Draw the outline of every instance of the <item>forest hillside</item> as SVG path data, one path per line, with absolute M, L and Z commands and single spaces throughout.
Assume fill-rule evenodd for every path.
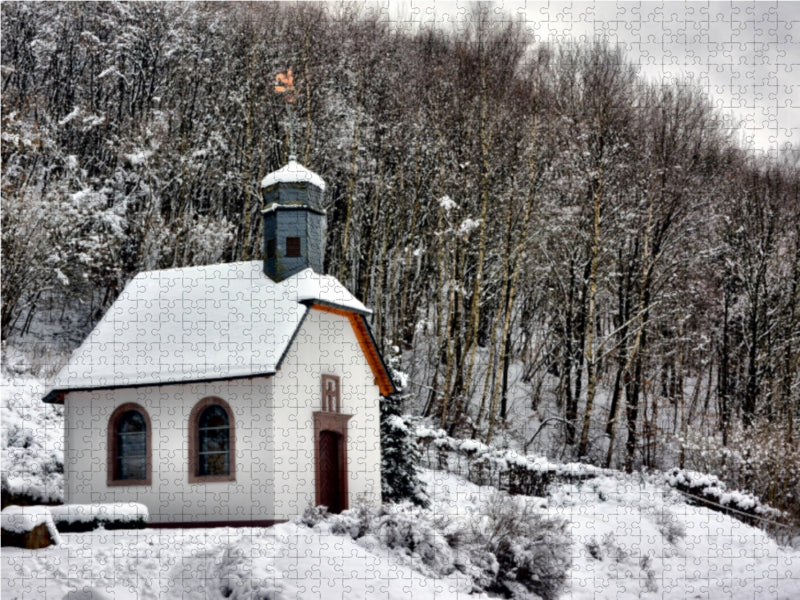
M 408 408 L 453 434 L 623 469 L 686 467 L 716 474 L 735 488 L 749 489 L 777 508 L 796 510 L 800 484 L 797 420 L 800 410 L 800 176 L 797 164 L 756 157 L 741 148 L 704 92 L 688 85 L 647 83 L 618 49 L 599 43 L 534 44 L 525 26 L 477 8 L 464 29 L 403 31 L 351 5 L 172 3 L 5 3 L 2 7 L 2 339 L 50 372 L 78 344 L 131 278 L 142 270 L 261 258 L 259 178 L 287 162 L 286 102 L 272 92 L 275 75 L 292 68 L 297 86 L 295 137 L 298 160 L 325 178 L 328 221 L 326 268 L 375 311 L 372 327 L 386 355 L 400 356 L 412 393 Z

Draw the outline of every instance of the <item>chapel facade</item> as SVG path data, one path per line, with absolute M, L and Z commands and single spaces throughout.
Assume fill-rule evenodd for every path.
M 294 160 L 263 179 L 263 260 L 141 272 L 128 285 L 53 382 L 43 401 L 64 404 L 66 503 L 139 502 L 149 507 L 151 526 L 270 524 L 292 518 L 311 505 L 324 505 L 334 513 L 349 508 L 359 499 L 380 503 L 380 397 L 395 391 L 368 324 L 369 310 L 333 277 L 324 274 L 324 180 Z

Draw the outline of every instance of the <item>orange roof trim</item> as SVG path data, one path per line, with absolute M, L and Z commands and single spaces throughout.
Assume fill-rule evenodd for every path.
M 316 303 L 312 303 L 311 308 L 345 317 L 349 319 L 364 354 L 375 378 L 375 382 L 379 387 L 381 395 L 387 396 L 396 392 L 393 384 L 377 348 L 362 316 L 350 311 L 335 307 Z

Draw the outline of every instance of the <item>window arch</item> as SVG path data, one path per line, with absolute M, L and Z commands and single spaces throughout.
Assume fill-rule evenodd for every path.
M 151 485 L 152 459 L 151 447 L 152 431 L 148 412 L 141 406 L 134 403 L 125 403 L 116 408 L 110 417 L 107 432 L 107 484 L 111 486 L 134 485 Z
M 196 483 L 222 481 L 235 481 L 235 430 L 233 413 L 229 405 L 221 398 L 209 397 L 201 400 L 192 409 L 189 420 L 189 469 L 188 478 L 190 483 Z

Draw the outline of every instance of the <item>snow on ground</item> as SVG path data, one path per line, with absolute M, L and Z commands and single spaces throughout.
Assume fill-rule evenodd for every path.
M 369 551 L 345 536 L 330 534 L 324 526 L 316 531 L 290 522 L 270 528 L 236 528 L 108 531 L 102 530 L 81 534 L 63 534 L 61 546 L 36 551 L 4 548 L 2 556 L 2 599 L 11 600 L 18 598 L 61 599 L 71 591 L 94 588 L 111 598 L 252 599 L 405 599 L 487 598 L 481 595 L 468 595 L 469 583 L 458 573 L 446 578 L 433 580 L 397 563 L 389 551 Z
M 457 571 L 447 578 L 431 579 L 403 565 L 392 551 L 356 543 L 347 536 L 331 534 L 326 524 L 313 529 L 292 522 L 269 528 L 237 528 L 106 531 L 62 535 L 63 545 L 36 551 L 4 548 L 2 559 L 2 598 L 63 598 L 69 591 L 95 588 L 110 598 L 289 598 L 293 599 L 426 598 L 486 598 L 469 594 L 469 582 Z M 622 600 L 638 598 L 767 599 L 791 600 L 800 597 L 800 551 L 780 547 L 761 531 L 719 513 L 684 504 L 679 495 L 653 483 L 621 475 L 558 488 L 551 498 L 528 498 L 541 514 L 569 520 L 573 543 L 573 563 L 562 598 L 573 600 L 604 598 Z M 451 473 L 424 471 L 436 516 L 448 517 L 452 527 L 467 527 L 488 502 L 503 501 L 493 488 L 476 486 Z
M 637 477 L 620 474 L 616 477 L 602 476 L 579 485 L 559 486 L 549 498 L 528 498 L 543 515 L 568 519 L 573 540 L 573 563 L 562 598 L 573 600 L 605 598 L 620 600 L 644 598 L 752 600 L 757 599 L 795 600 L 800 598 L 800 550 L 780 547 L 761 530 L 709 509 L 687 505 L 677 492 Z M 461 520 L 468 514 L 479 514 L 484 503 L 498 500 L 493 487 L 477 486 L 449 473 L 426 471 L 424 477 L 437 513 Z

